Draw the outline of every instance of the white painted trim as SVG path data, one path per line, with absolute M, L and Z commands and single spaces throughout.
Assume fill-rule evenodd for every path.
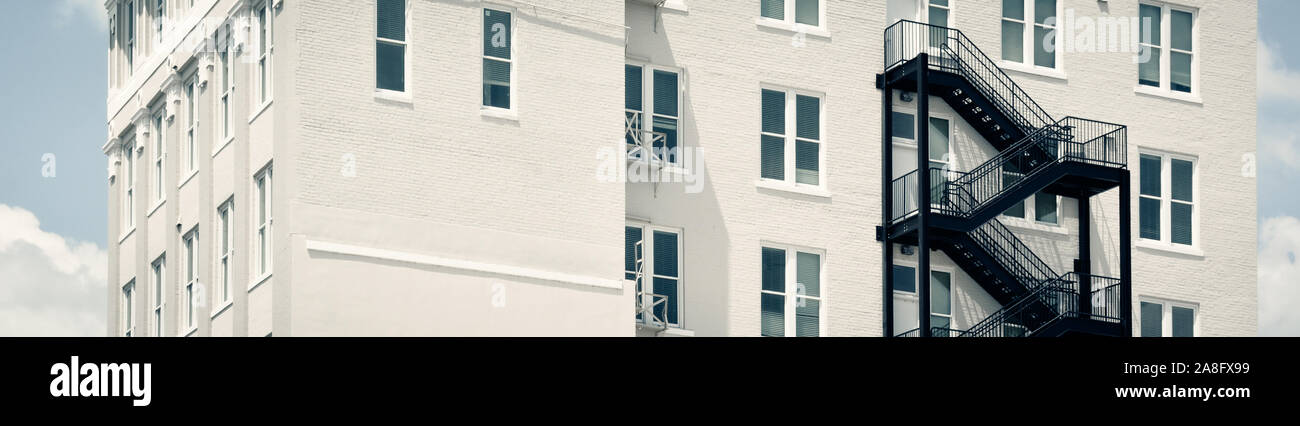
M 758 189 L 778 191 L 786 192 L 822 198 L 831 198 L 833 194 L 822 187 L 802 184 L 793 184 L 789 182 L 771 179 L 760 179 L 754 184 Z
M 601 288 L 623 289 L 622 280 L 602 278 L 546 271 L 530 268 L 449 258 L 445 257 L 389 250 L 313 240 L 306 240 L 306 250 L 395 261 L 504 275 L 515 277 L 589 286 Z

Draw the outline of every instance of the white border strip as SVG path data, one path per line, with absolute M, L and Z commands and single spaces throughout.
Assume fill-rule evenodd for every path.
M 529 268 L 479 262 L 388 250 L 312 240 L 306 240 L 307 251 L 317 251 L 426 265 L 430 265 L 455 269 L 474 271 L 538 280 L 582 285 L 601 288 L 623 289 L 623 281 L 546 271 Z

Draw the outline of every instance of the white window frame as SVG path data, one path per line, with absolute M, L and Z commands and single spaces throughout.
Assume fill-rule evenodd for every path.
M 677 323 L 668 322 L 669 328 L 684 329 L 686 324 L 685 279 L 684 233 L 682 228 L 678 228 L 655 225 L 643 222 L 626 222 L 625 227 L 641 228 L 642 232 L 642 257 L 644 276 L 642 284 L 644 292 L 647 296 L 642 300 L 644 306 L 651 306 L 654 299 L 647 295 L 654 292 L 654 278 L 660 278 L 677 279 Z M 677 277 L 662 276 L 655 274 L 654 263 L 654 232 L 673 233 L 677 238 Z M 643 323 L 649 322 L 649 318 L 644 317 L 639 320 Z M 665 306 L 665 317 L 669 308 Z
M 405 40 L 397 40 L 378 37 L 378 3 L 374 9 L 375 17 L 372 21 L 372 33 L 376 42 L 393 45 L 402 46 L 404 55 L 403 60 L 403 90 L 382 89 L 378 87 L 377 65 L 375 68 L 376 74 L 373 79 L 376 94 L 383 96 L 394 96 L 398 99 L 409 100 L 408 98 L 413 91 L 411 51 L 412 47 L 411 14 L 414 0 L 405 0 L 404 5 L 404 18 Z M 375 61 L 378 62 L 378 54 L 376 46 Z
M 1134 192 L 1138 201 L 1131 207 L 1137 211 L 1135 216 L 1140 220 L 1140 200 L 1144 198 L 1160 200 L 1160 239 L 1142 238 L 1140 227 L 1137 227 L 1137 242 L 1141 245 L 1169 249 L 1177 251 L 1181 248 L 1189 250 L 1197 250 L 1201 247 L 1200 218 L 1200 210 L 1197 206 L 1201 199 L 1199 180 L 1201 172 L 1198 157 L 1194 156 L 1146 148 L 1139 148 L 1139 167 L 1134 185 L 1138 188 Z M 1192 162 L 1192 202 L 1188 202 L 1172 199 L 1172 159 Z M 1141 194 L 1141 155 L 1158 156 L 1161 162 L 1161 195 L 1157 197 Z M 1172 203 L 1191 205 L 1192 209 L 1191 227 L 1192 237 L 1192 245 L 1172 242 Z
M 955 268 L 944 266 L 938 266 L 931 264 L 931 274 L 938 272 L 939 273 L 949 274 L 949 301 L 950 313 L 946 315 L 944 314 L 935 313 L 933 309 L 933 295 L 931 292 L 930 315 L 948 318 L 949 324 L 948 329 L 958 329 L 955 320 L 955 312 L 957 307 L 956 300 L 956 290 L 957 284 L 956 279 L 958 275 Z M 893 293 L 895 297 L 905 299 L 916 302 L 919 310 L 919 288 L 920 284 L 919 273 L 919 263 L 910 260 L 895 258 L 894 265 L 913 269 L 913 277 L 917 287 L 914 292 L 910 292 L 894 289 Z M 930 327 L 934 327 L 933 320 Z M 902 330 L 903 333 L 909 330 Z
M 254 286 L 272 274 L 273 242 L 273 209 L 273 164 L 269 164 L 254 175 L 252 193 L 255 198 L 252 204 L 258 209 L 252 213 L 252 218 L 255 222 L 253 240 L 254 246 L 252 252 L 256 253 L 256 257 L 252 260 L 257 272 Z
M 154 15 L 155 45 L 160 45 L 163 38 L 164 24 L 167 14 L 167 4 L 166 0 L 155 0 L 154 9 Z
M 274 27 L 275 13 L 272 0 L 264 0 L 254 6 L 254 11 L 253 15 L 258 24 L 254 27 L 257 32 L 258 48 L 258 60 L 256 65 L 258 86 L 258 105 L 263 106 L 272 102 L 274 55 Z
M 514 112 L 518 111 L 517 92 L 517 46 L 516 40 L 517 28 L 517 8 L 490 3 L 486 3 L 482 8 L 485 13 L 480 17 L 485 24 L 487 10 L 509 13 L 511 20 L 508 37 L 510 45 L 510 59 L 505 59 L 489 56 L 482 46 L 482 39 L 479 40 L 482 61 L 491 60 L 508 63 L 510 67 L 510 108 L 502 108 L 483 105 L 480 100 L 481 108 L 487 110 Z M 481 85 L 485 85 L 486 81 L 481 81 Z M 681 84 L 679 74 L 679 90 Z M 482 79 L 482 71 L 479 78 Z
M 197 72 L 192 72 L 185 81 L 185 88 L 183 89 L 187 104 L 187 115 L 186 146 L 185 150 L 186 171 L 190 173 L 196 172 L 199 168 L 198 157 L 199 134 L 198 129 L 200 121 L 198 112 L 200 91 Z
M 125 49 L 127 69 L 127 75 L 132 75 L 135 67 L 135 58 L 136 36 L 137 8 L 134 0 L 127 0 L 124 6 L 126 16 L 125 31 L 127 40 Z
M 199 275 L 199 230 L 197 225 L 182 237 L 182 248 L 185 259 L 184 269 L 186 274 L 182 276 L 186 281 L 183 293 L 184 297 L 184 311 L 179 313 L 183 316 L 179 322 L 185 326 L 180 335 L 185 335 L 197 328 L 197 299 L 201 296 L 197 295 L 200 290 L 198 281 Z
M 154 166 L 154 195 L 155 206 L 162 204 L 165 200 L 166 196 L 166 180 L 165 157 L 166 153 L 165 128 L 165 112 L 160 110 L 154 113 L 152 117 L 152 121 L 154 144 L 153 148 Z
M 164 297 L 166 272 L 165 267 L 165 254 L 157 257 L 155 261 L 151 263 L 152 285 L 151 290 L 153 302 L 152 316 L 153 336 L 158 337 L 164 336 L 164 325 L 165 313 L 164 309 L 165 301 Z
M 136 280 L 133 278 L 120 287 L 121 292 L 122 310 L 122 336 L 127 337 L 135 337 L 134 329 L 135 323 L 135 314 L 134 316 L 136 293 L 135 284 Z
M 1002 68 L 1041 73 L 1056 76 L 1061 76 L 1065 72 L 1064 61 L 1064 53 L 1061 29 L 1065 0 L 1056 0 L 1056 9 L 1052 26 L 1037 23 L 1035 17 L 1035 0 L 1022 0 L 1024 7 L 1024 19 L 1019 21 L 1005 17 L 1004 13 L 1001 9 L 1001 2 L 996 5 L 999 12 L 999 23 L 998 27 L 999 43 L 1001 43 L 1001 22 L 1006 21 L 1020 23 L 1022 27 L 1022 45 L 1021 49 L 1023 62 L 1012 61 L 1002 58 L 1001 49 L 998 53 L 999 64 Z M 1037 41 L 1034 32 L 1037 27 L 1051 28 L 1058 33 L 1053 38 L 1055 45 L 1053 51 L 1055 67 L 1046 67 L 1037 65 L 1035 61 L 1035 45 Z
M 135 229 L 135 191 L 134 191 L 136 176 L 136 144 L 138 141 L 133 137 L 123 144 L 122 148 L 125 159 L 123 166 L 124 170 L 122 184 L 123 194 L 122 205 L 123 222 L 124 235 Z
M 685 148 L 685 118 L 684 101 L 686 93 L 685 70 L 680 68 L 656 65 L 646 62 L 628 59 L 625 64 L 641 68 L 642 104 L 640 111 L 626 111 L 630 112 L 639 112 L 641 116 L 641 130 L 647 135 L 653 132 L 654 117 L 659 116 L 667 118 L 673 118 L 677 120 L 677 151 L 667 159 L 657 159 L 656 155 L 644 155 L 642 160 L 653 166 L 661 166 L 671 171 L 683 173 L 682 154 Z M 677 117 L 654 113 L 654 71 L 660 71 L 672 73 L 677 76 Z
M 777 19 L 763 16 L 761 8 L 758 18 L 760 24 L 773 25 L 786 28 L 794 31 L 815 31 L 820 34 L 825 33 L 827 26 L 826 20 L 827 16 L 826 10 L 827 0 L 818 0 L 818 25 L 810 25 L 796 22 L 796 4 L 797 0 L 784 0 L 784 19 Z M 761 6 L 761 0 L 757 2 Z
M 763 90 L 785 93 L 785 127 L 786 131 L 784 135 L 764 132 L 760 135 L 779 137 L 783 139 L 784 162 L 783 167 L 785 179 L 779 180 L 760 177 L 761 181 L 799 189 L 810 189 L 824 191 L 828 189 L 826 155 L 827 149 L 826 96 L 825 92 L 821 92 L 795 88 L 773 84 L 761 83 L 760 95 Z M 818 106 L 819 140 L 814 140 L 797 137 L 797 96 L 813 97 L 818 99 Z M 812 142 L 818 144 L 818 184 L 798 183 L 797 178 L 797 141 Z
M 896 157 L 900 151 L 915 156 L 919 148 L 916 136 L 919 132 L 919 125 L 918 112 L 914 106 L 895 106 L 891 112 L 904 114 L 912 116 L 915 127 L 913 131 L 914 137 L 910 139 L 890 135 Z M 936 113 L 932 111 L 929 115 L 931 119 L 940 119 L 948 122 L 948 150 L 940 160 L 931 159 L 927 161 L 944 164 L 948 170 L 960 170 L 956 160 L 954 139 L 956 127 L 956 117 L 943 113 Z M 909 209 L 914 208 L 919 204 L 919 198 L 911 200 L 905 199 L 905 203 L 911 202 Z M 925 170 L 929 168 L 931 164 L 927 163 L 926 165 L 917 167 Z M 919 192 L 912 196 L 919 197 Z
M 233 53 L 230 48 L 231 43 L 230 39 L 231 29 L 228 23 L 218 33 L 219 40 L 217 57 L 221 75 L 217 105 L 218 111 L 221 116 L 220 123 L 216 126 L 218 150 L 233 138 L 233 107 L 232 98 L 234 87 L 234 68 Z
M 778 295 L 783 297 L 784 337 L 796 337 L 797 331 L 797 311 L 799 298 L 810 299 L 818 301 L 818 337 L 827 337 L 828 324 L 827 311 L 827 290 L 828 286 L 826 266 L 826 250 L 804 246 L 778 243 L 765 240 L 760 243 L 760 253 L 763 248 L 783 250 L 785 254 L 785 275 L 783 279 L 785 286 L 783 293 L 774 292 L 762 288 L 760 283 L 760 293 Z M 819 296 L 805 296 L 799 289 L 799 285 L 797 281 L 798 267 L 798 253 L 803 253 L 817 255 L 819 259 Z
M 1139 12 L 1142 5 L 1146 5 L 1161 8 L 1160 46 L 1143 41 L 1141 22 L 1137 30 L 1140 47 L 1153 47 L 1162 50 L 1159 60 L 1160 78 L 1160 86 L 1143 85 L 1139 82 L 1135 91 L 1154 91 L 1159 93 L 1194 97 L 1200 95 L 1199 62 L 1199 55 L 1195 53 L 1199 45 L 1200 21 L 1198 8 L 1183 6 L 1155 0 L 1143 0 L 1138 3 Z M 1191 51 L 1176 50 L 1191 56 L 1191 92 L 1172 91 L 1172 83 L 1171 52 L 1176 52 L 1172 47 L 1172 14 L 1174 10 L 1192 14 Z
M 216 291 L 214 297 L 214 314 L 222 309 L 225 304 L 231 301 L 231 287 L 234 258 L 234 239 L 233 226 L 235 222 L 235 211 L 232 197 L 220 204 L 216 213 L 216 236 L 213 240 L 214 264 L 214 281 L 216 285 Z
M 1178 301 L 1159 297 L 1147 296 L 1140 296 L 1138 299 L 1136 327 L 1138 336 L 1141 336 L 1142 324 L 1141 303 L 1152 303 L 1162 305 L 1161 333 L 1161 337 L 1172 337 L 1173 329 L 1173 322 L 1172 311 L 1173 307 L 1177 307 L 1189 309 L 1193 310 L 1193 324 L 1192 329 L 1193 333 L 1192 337 L 1201 337 L 1201 319 L 1199 309 L 1199 304 L 1195 303 Z

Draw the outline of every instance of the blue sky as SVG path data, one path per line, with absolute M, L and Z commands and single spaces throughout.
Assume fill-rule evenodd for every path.
M 0 159 L 0 232 L 0 335 L 102 335 L 105 305 L 106 187 L 106 160 L 100 149 L 106 140 L 105 114 L 107 38 L 102 0 L 12 1 L 0 17 L 0 55 L 8 66 L 0 67 L 0 127 L 5 129 Z M 1300 14 L 1300 2 L 1291 0 L 1260 0 L 1258 155 L 1260 243 L 1260 335 L 1300 335 L 1300 269 L 1294 261 L 1300 245 L 1300 192 L 1294 189 L 1300 182 L 1300 97 L 1300 35 L 1291 27 Z M 44 176 L 46 153 L 54 155 L 54 177 Z

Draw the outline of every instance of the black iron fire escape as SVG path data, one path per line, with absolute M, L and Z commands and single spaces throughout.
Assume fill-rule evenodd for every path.
M 1075 334 L 1131 336 L 1130 195 L 1125 126 L 1073 117 L 1052 118 L 959 30 L 903 20 L 885 30 L 885 72 L 876 76 L 876 86 L 882 90 L 882 208 L 882 226 L 876 230 L 884 250 L 884 322 L 886 335 L 893 335 L 893 244 L 917 245 L 918 328 L 899 336 L 1049 336 Z M 995 217 L 1039 191 L 1079 200 L 1079 255 L 1073 272 L 1057 273 Z M 931 328 L 929 298 L 930 250 L 942 250 L 1003 306 L 967 330 Z M 990 160 L 966 172 L 928 167 L 929 95 L 940 96 L 1000 152 Z M 1090 198 L 1118 187 L 1120 191 L 1119 278 L 1091 275 Z M 917 103 L 917 170 L 897 178 L 892 177 L 892 91 L 915 92 Z

